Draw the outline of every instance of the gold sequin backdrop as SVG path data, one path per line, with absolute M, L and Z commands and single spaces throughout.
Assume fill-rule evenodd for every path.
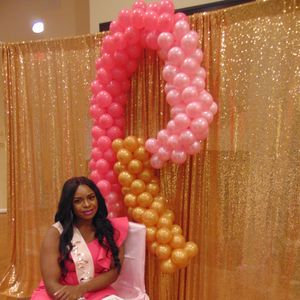
M 270 0 L 249 4 L 214 12 L 197 14 L 191 17 L 191 25 L 201 34 L 201 45 L 205 54 L 203 66 L 208 69 L 208 88 L 219 105 L 219 112 L 211 127 L 210 135 L 201 152 L 181 167 L 168 165 L 160 174 L 163 191 L 169 200 L 167 205 L 175 211 L 177 221 L 182 225 L 186 237 L 198 243 L 200 252 L 187 269 L 172 275 L 161 275 L 153 256 L 147 256 L 146 278 L 147 290 L 151 298 L 157 300 L 288 300 L 300 299 L 300 103 L 299 95 L 300 65 L 299 2 L 294 0 Z M 94 63 L 102 36 L 97 35 L 70 39 L 5 45 L 2 49 L 7 107 L 9 178 L 8 188 L 12 254 L 8 271 L 1 270 L 3 277 L 0 287 L 1 295 L 29 296 L 39 279 L 38 255 L 41 238 L 52 221 L 62 183 L 69 176 L 87 173 L 86 161 L 88 157 L 90 123 L 87 114 L 90 81 L 94 78 Z M 132 83 L 131 99 L 127 109 L 127 133 L 147 138 L 153 135 L 165 125 L 169 117 L 169 108 L 164 98 L 160 69 L 162 65 L 154 53 L 146 52 Z

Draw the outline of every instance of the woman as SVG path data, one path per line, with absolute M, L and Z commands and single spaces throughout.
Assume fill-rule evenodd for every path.
M 96 185 L 86 177 L 75 177 L 66 181 L 63 187 L 60 200 L 55 218 L 55 224 L 48 230 L 42 243 L 41 252 L 41 271 L 43 280 L 39 286 L 34 292 L 31 299 L 37 300 L 47 300 L 51 299 L 60 300 L 86 299 L 91 300 L 99 300 L 116 292 L 110 285 L 118 278 L 123 259 L 123 249 L 122 244 L 127 236 L 128 228 L 128 218 L 119 218 L 108 220 L 107 215 L 107 209 L 103 198 Z

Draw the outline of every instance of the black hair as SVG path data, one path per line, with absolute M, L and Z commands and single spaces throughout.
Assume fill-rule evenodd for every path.
M 119 250 L 114 239 L 114 229 L 111 223 L 107 218 L 108 213 L 105 201 L 98 188 L 93 181 L 85 177 L 73 177 L 66 181 L 63 186 L 57 211 L 55 215 L 55 222 L 60 222 L 63 228 L 63 231 L 60 236 L 59 249 L 60 255 L 59 262 L 62 272 L 62 276 L 65 277 L 67 273 L 65 262 L 69 259 L 69 255 L 72 249 L 73 227 L 76 221 L 76 217 L 73 210 L 73 197 L 79 185 L 87 185 L 95 194 L 98 204 L 98 210 L 92 221 L 95 228 L 95 236 L 98 240 L 99 244 L 104 247 L 107 251 L 111 251 L 114 261 L 115 266 L 120 273 L 121 265 L 119 258 Z

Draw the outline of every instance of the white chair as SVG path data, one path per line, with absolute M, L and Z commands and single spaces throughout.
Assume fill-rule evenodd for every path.
M 146 294 L 144 278 L 145 264 L 146 229 L 144 225 L 131 222 L 129 222 L 129 229 L 128 236 L 125 242 L 124 247 L 124 259 L 120 275 L 116 282 L 112 285 L 117 291 L 117 296 L 123 299 L 128 300 L 149 300 L 149 296 Z

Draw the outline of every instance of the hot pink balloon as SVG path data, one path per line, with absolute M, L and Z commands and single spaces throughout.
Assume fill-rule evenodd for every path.
M 178 164 L 181 164 L 185 162 L 187 157 L 184 151 L 174 150 L 171 153 L 171 157 L 172 161 Z
M 146 39 L 146 44 L 149 49 L 156 50 L 158 47 L 157 41 L 158 35 L 155 31 L 151 31 L 151 32 L 147 34 Z
M 114 80 L 110 81 L 106 86 L 106 90 L 113 96 L 117 96 L 121 94 L 122 90 L 121 85 L 118 81 Z
M 190 119 L 189 118 L 186 114 L 182 113 L 177 114 L 174 118 L 174 120 L 176 127 L 182 130 L 183 130 L 189 127 L 190 123 Z
M 97 72 L 97 78 L 100 84 L 106 85 L 112 78 L 111 77 L 110 73 L 106 70 L 104 68 L 100 68 Z
M 107 91 L 103 90 L 99 92 L 95 98 L 100 108 L 105 108 L 109 106 L 112 102 L 112 98 L 110 94 Z
M 126 123 L 125 117 L 122 117 L 114 119 L 114 125 L 120 128 L 124 128 L 125 127 L 125 123 Z
M 168 61 L 172 64 L 176 66 L 179 66 L 183 61 L 185 57 L 185 55 L 183 51 L 180 47 L 173 47 L 169 50 L 168 55 Z
M 190 103 L 186 106 L 186 112 L 187 116 L 193 119 L 200 117 L 202 112 L 203 112 L 203 109 L 200 103 L 195 101 Z
M 173 34 L 168 32 L 163 32 L 159 34 L 157 42 L 159 47 L 162 49 L 168 50 L 173 46 L 174 42 Z
M 168 0 L 162 0 L 160 1 L 159 12 L 161 14 L 166 13 L 170 14 L 174 14 L 174 8 L 175 10 L 173 2 Z
M 113 170 L 109 170 L 106 174 L 104 178 L 112 184 L 114 184 L 118 183 L 118 179 L 116 174 L 115 174 Z
M 170 91 L 174 89 L 176 87 L 172 84 L 168 83 L 166 83 L 164 89 L 166 94 Z
M 127 53 L 130 58 L 133 59 L 137 59 L 141 56 L 142 52 L 141 46 L 139 45 L 134 45 L 132 46 L 127 49 Z
M 98 137 L 100 138 L 97 141 L 97 145 L 99 149 L 103 152 L 105 151 L 111 147 L 111 141 L 108 136 L 103 135 L 105 136 Z
M 98 120 L 98 123 L 101 128 L 104 129 L 110 128 L 113 124 L 113 119 L 110 114 L 104 114 L 100 116 Z
M 127 73 L 124 68 L 119 68 L 117 67 L 112 70 L 111 69 L 112 79 L 113 79 L 122 83 L 123 81 L 127 79 Z
M 172 15 L 168 13 L 163 13 L 158 17 L 158 21 L 157 26 L 158 30 L 162 32 L 167 32 L 172 31 L 174 19 L 173 15 Z
M 97 170 L 93 170 L 90 175 L 91 180 L 95 183 L 96 183 L 101 180 L 99 179 L 101 178 Z
M 128 98 L 127 94 L 121 94 L 119 95 L 114 99 L 116 103 L 118 103 L 122 105 L 124 105 L 128 102 Z
M 96 161 L 97 161 L 102 158 L 103 155 L 101 151 L 97 148 L 93 148 L 91 152 L 91 157 Z
M 115 47 L 117 50 L 121 50 L 125 48 L 126 46 L 126 41 L 124 35 L 125 34 L 121 32 L 117 32 L 113 34 L 113 35 L 115 42 Z
M 132 11 L 132 24 L 134 28 L 139 29 L 143 28 L 144 26 L 144 11 L 138 8 Z
M 167 125 L 167 129 L 168 133 L 172 135 L 172 134 L 176 134 L 178 132 L 178 128 L 177 128 L 175 123 L 174 120 L 170 120 Z
M 150 158 L 150 162 L 151 166 L 155 169 L 159 169 L 162 168 L 162 167 L 164 163 L 158 156 L 159 155 L 155 154 Z
M 138 62 L 137 64 L 136 60 L 130 59 L 132 60 L 129 60 L 126 66 L 126 70 L 127 72 L 130 76 L 136 71 L 138 67 Z
M 97 169 L 99 174 L 105 174 L 110 169 L 110 165 L 105 159 L 101 158 L 97 160 L 96 165 L 96 169 Z
M 114 192 L 110 192 L 105 198 L 107 204 L 110 205 L 111 205 L 120 201 L 120 195 L 118 195 L 118 194 Z
M 121 193 L 121 189 L 122 189 L 121 185 L 118 183 L 114 184 L 112 184 L 111 187 L 111 191 L 115 192 L 119 194 Z
M 144 14 L 144 27 L 149 30 L 156 30 L 158 25 L 158 14 L 153 11 L 146 11 Z
M 92 127 L 92 136 L 96 139 L 94 140 L 98 140 L 99 137 L 102 136 L 105 131 L 103 131 L 103 129 L 95 125 Z
M 173 33 L 177 40 L 180 40 L 184 35 L 190 31 L 190 27 L 187 21 L 184 20 L 180 20 L 175 23 L 175 24 Z
M 114 20 L 116 21 L 113 21 L 110 23 L 109 30 L 111 34 L 115 34 L 114 33 L 123 31 L 124 26 L 122 26 L 118 20 Z
M 127 93 L 130 89 L 131 87 L 131 81 L 128 79 L 124 79 L 124 80 L 120 82 L 121 86 L 121 92 Z
M 189 21 L 188 17 L 183 13 L 180 12 L 176 13 L 174 17 L 174 21 L 175 23 L 179 21 L 180 20 L 182 20 L 187 22 Z
M 94 170 L 96 167 L 96 161 L 93 159 L 90 160 L 88 166 L 89 164 L 89 169 L 92 170 Z
M 99 80 L 94 80 L 91 84 L 91 89 L 93 94 L 96 95 L 98 95 L 96 94 L 100 92 L 99 91 L 104 87 L 97 81 Z
M 108 129 L 107 130 L 107 136 L 113 141 L 115 139 L 119 138 L 123 138 L 124 136 L 124 131 L 122 131 L 119 127 L 115 126 L 113 126 Z
M 90 107 L 89 111 L 92 118 L 98 118 L 100 115 L 102 111 L 98 106 L 99 105 L 95 105 L 95 104 L 91 106 Z
M 103 44 L 102 42 L 103 51 L 101 52 L 112 53 L 116 50 L 116 41 L 114 37 L 110 35 L 103 37 Z
M 107 70 L 111 70 L 115 65 L 115 63 L 111 54 L 105 53 L 104 53 L 101 58 L 103 67 Z
M 99 189 L 102 195 L 105 196 L 109 194 L 111 190 L 111 184 L 106 180 L 100 180 L 97 184 L 97 186 Z
M 112 165 L 116 162 L 116 155 L 114 151 L 112 150 L 114 149 L 109 148 L 111 149 L 107 149 L 103 154 L 103 157 L 106 161 Z
M 129 58 L 126 51 L 124 50 L 120 50 L 116 51 L 113 55 L 113 56 L 115 64 L 119 66 L 123 66 L 124 68 L 128 62 Z
M 204 68 L 202 67 L 201 66 L 198 70 L 196 75 L 202 77 L 204 80 L 206 77 L 206 72 Z
M 132 22 L 132 14 L 131 10 L 127 9 L 122 9 L 124 10 L 121 10 L 118 17 L 118 22 L 119 20 L 120 24 L 126 28 L 130 26 Z
M 133 27 L 128 27 L 125 29 L 124 36 L 126 41 L 128 45 L 130 45 L 135 44 L 139 42 L 139 30 Z
M 124 115 L 124 110 L 123 106 L 117 103 L 113 103 L 108 107 L 107 112 L 114 118 L 118 118 Z
M 145 147 L 148 152 L 153 153 L 157 152 L 158 148 L 159 148 L 157 140 L 155 138 L 151 138 L 147 140 L 145 144 Z

